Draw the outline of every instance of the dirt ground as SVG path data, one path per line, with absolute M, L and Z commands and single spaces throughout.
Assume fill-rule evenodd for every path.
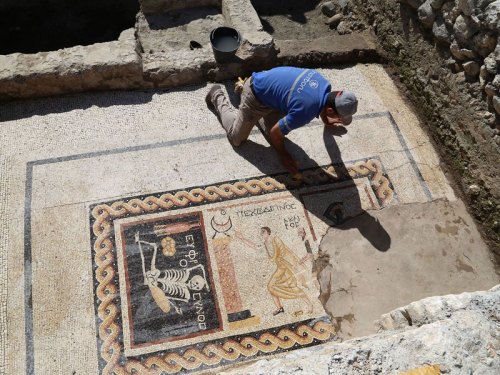
M 252 4 L 257 12 L 259 16 L 265 31 L 269 33 L 276 39 L 288 40 L 292 39 L 305 40 L 325 36 L 329 33 L 336 34 L 337 32 L 326 24 L 327 17 L 323 15 L 319 6 L 320 0 L 314 0 L 309 1 L 299 0 L 277 0 L 273 1 L 265 0 L 251 0 Z

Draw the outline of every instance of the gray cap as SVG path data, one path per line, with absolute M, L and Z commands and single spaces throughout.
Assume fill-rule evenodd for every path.
M 337 113 L 340 115 L 343 124 L 346 125 L 350 124 L 352 120 L 352 116 L 357 110 L 358 101 L 354 93 L 350 91 L 340 91 L 335 98 L 335 105 Z

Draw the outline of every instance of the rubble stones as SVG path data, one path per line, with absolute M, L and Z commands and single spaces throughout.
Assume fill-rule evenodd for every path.
M 464 60 L 465 58 L 464 54 L 461 53 L 460 48 L 460 47 L 456 41 L 453 41 L 450 46 L 450 51 L 453 56 L 458 60 Z
M 482 196 L 491 196 L 493 201 L 497 202 L 500 195 L 498 177 L 491 174 L 488 170 L 488 166 L 496 163 L 500 141 L 500 117 L 494 108 L 493 97 L 497 106 L 500 93 L 500 78 L 496 78 L 500 72 L 500 0 L 453 0 L 439 1 L 413 2 L 406 0 L 397 0 L 403 5 L 399 7 L 390 0 L 355 0 L 358 9 L 368 15 L 371 23 L 377 25 L 376 32 L 389 57 L 396 63 L 398 72 L 403 77 L 412 97 L 424 106 L 423 110 L 429 118 L 434 119 L 436 112 L 444 107 L 450 118 L 439 117 L 436 132 L 442 143 L 457 160 L 456 171 L 467 179 L 481 179 Z M 486 218 L 493 216 L 498 221 L 498 211 L 494 213 L 478 203 L 472 208 L 485 226 L 494 243 L 498 243 L 500 231 L 491 227 L 490 222 Z M 473 105 L 468 106 L 467 114 L 470 118 L 466 127 L 457 126 L 455 106 L 467 106 L 467 102 L 471 103 L 472 97 L 477 102 Z M 421 65 L 425 70 L 435 66 L 440 66 L 446 69 L 447 73 L 439 73 L 437 78 L 433 80 L 423 78 L 419 71 Z M 432 25 L 432 34 L 421 30 L 429 27 L 425 16 L 430 14 L 427 4 L 433 9 L 435 19 Z M 451 90 L 442 89 L 448 83 L 455 89 L 467 95 L 459 100 L 449 95 Z M 463 164 L 473 160 L 480 164 L 477 168 L 478 172 L 473 176 L 471 170 L 464 169 Z M 492 115 L 487 122 L 479 118 L 481 112 L 488 112 Z M 434 63 L 426 57 L 436 56 Z M 411 23 L 416 21 L 418 25 L 412 28 Z M 491 128 L 498 132 L 492 134 Z M 440 98 L 439 104 L 434 98 Z M 466 134 L 465 138 L 459 135 Z
M 458 0 L 457 3 L 458 7 L 464 15 L 469 16 L 471 16 L 473 12 L 473 10 L 475 6 L 476 0 Z
M 473 59 L 477 57 L 474 51 L 471 50 L 466 48 L 460 48 L 460 47 L 456 41 L 453 41 L 451 45 L 450 46 L 450 51 L 455 58 L 459 60 L 464 60 L 468 58 Z
M 474 36 L 473 41 L 473 45 L 478 54 L 485 57 L 493 51 L 494 51 L 497 41 L 497 39 L 492 32 L 481 32 Z
M 453 27 L 454 24 L 456 19 L 460 14 L 460 9 L 456 6 L 454 1 L 450 1 L 452 2 L 445 2 L 441 10 L 445 24 L 449 27 Z

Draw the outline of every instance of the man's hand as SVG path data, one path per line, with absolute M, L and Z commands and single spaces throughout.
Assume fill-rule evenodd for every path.
M 281 157 L 280 160 L 282 164 L 287 170 L 290 174 L 294 175 L 298 174 L 298 163 L 289 155 L 285 156 L 287 157 Z

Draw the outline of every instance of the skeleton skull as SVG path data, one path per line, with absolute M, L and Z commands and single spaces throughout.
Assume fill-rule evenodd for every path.
M 206 282 L 204 278 L 203 277 L 199 275 L 195 275 L 190 281 L 189 285 L 191 290 L 198 291 L 202 290 L 206 284 Z

